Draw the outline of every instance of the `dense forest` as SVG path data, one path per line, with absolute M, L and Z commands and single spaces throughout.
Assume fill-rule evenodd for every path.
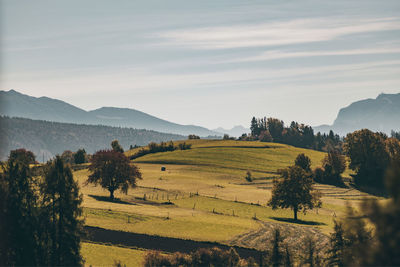
M 128 148 L 132 145 L 144 146 L 151 142 L 160 142 L 187 138 L 180 135 L 162 133 L 148 130 L 116 127 L 102 126 L 84 125 L 52 122 L 19 118 L 12 118 L 0 116 L 0 134 L 2 137 L 0 147 L 0 159 L 4 160 L 7 156 L 10 150 L 23 147 L 33 152 L 39 161 L 46 160 L 66 150 L 76 151 L 81 148 L 85 149 L 88 154 L 104 148 L 114 140 L 118 139 L 122 147 Z

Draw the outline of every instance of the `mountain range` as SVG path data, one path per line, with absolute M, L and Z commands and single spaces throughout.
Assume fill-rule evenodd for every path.
M 202 137 L 213 136 L 222 136 L 220 132 L 213 131 L 203 127 L 192 125 L 184 125 L 178 124 L 164 120 L 134 109 L 110 107 L 104 107 L 90 111 L 86 111 L 70 104 L 59 100 L 46 97 L 34 97 L 22 94 L 14 90 L 8 91 L 0 91 L 0 115 L 11 117 L 17 117 L 65 123 L 72 123 L 94 125 L 101 125 L 117 127 L 123 127 L 152 130 L 167 133 L 184 135 L 195 134 Z
M 236 126 L 235 126 L 231 129 L 225 129 L 221 127 L 214 129 L 213 130 L 213 131 L 218 132 L 223 134 L 227 134 L 230 136 L 234 137 L 238 137 L 240 136 L 244 133 L 250 133 L 250 129 L 248 128 L 246 128 L 240 125 Z
M 396 94 L 380 94 L 374 99 L 366 99 L 354 102 L 348 106 L 341 109 L 340 110 L 333 124 L 334 125 L 322 125 L 314 128 L 314 131 L 328 132 L 332 130 L 340 135 L 344 136 L 348 133 L 364 128 L 367 128 L 373 131 L 378 131 L 390 134 L 391 130 L 400 131 L 400 93 Z
M 114 139 L 120 139 L 125 147 L 131 144 L 144 145 L 152 141 L 164 141 L 181 139 L 190 134 L 195 134 L 202 137 L 213 136 L 221 136 L 225 134 L 236 137 L 251 131 L 243 126 L 236 126 L 231 129 L 218 128 L 213 130 L 193 125 L 181 125 L 161 119 L 134 109 L 105 107 L 90 111 L 86 111 L 62 101 L 45 97 L 38 98 L 22 94 L 14 90 L 0 92 L 0 115 L 9 117 L 8 120 L 2 119 L 1 129 L 3 133 L 1 142 L 7 137 L 11 147 L 7 146 L 7 150 L 19 147 L 33 148 L 34 152 L 51 156 L 64 151 L 61 149 L 73 149 L 77 147 L 86 147 L 89 153 L 102 148 Z M 379 94 L 376 99 L 368 99 L 357 101 L 340 110 L 333 125 L 324 125 L 313 127 L 315 132 L 328 132 L 332 130 L 342 136 L 359 129 L 366 128 L 375 131 L 380 131 L 390 134 L 391 130 L 400 131 L 400 93 L 396 94 Z M 51 145 L 47 144 L 50 137 L 41 132 L 50 132 L 55 136 L 60 135 L 65 142 L 59 146 L 55 144 Z M 108 126 L 109 128 L 89 128 L 84 125 L 97 125 Z M 5 122 L 16 132 L 9 131 L 4 132 Z M 32 121 L 11 120 L 13 117 L 32 119 Z M 96 130 L 107 136 L 106 140 L 96 134 Z M 12 128 L 14 124 L 23 125 L 28 127 L 25 131 L 19 126 Z M 118 129 L 128 128 L 122 135 Z M 97 136 L 93 142 L 89 141 L 91 136 Z M 135 131 L 135 129 L 145 129 L 148 131 Z M 20 135 L 29 134 L 29 139 Z M 49 122 L 58 122 L 63 124 L 57 125 Z M 83 146 L 89 142 L 91 146 Z M 32 147 L 32 142 L 38 146 Z M 84 132 L 79 128 L 85 128 Z

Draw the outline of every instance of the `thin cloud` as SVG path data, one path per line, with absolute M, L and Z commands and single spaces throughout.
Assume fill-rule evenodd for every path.
M 385 54 L 393 54 L 400 53 L 400 47 L 398 48 L 381 48 L 373 49 L 375 48 L 359 49 L 340 50 L 328 51 L 308 51 L 294 52 L 290 52 L 279 50 L 274 50 L 261 53 L 259 55 L 255 56 L 240 58 L 225 61 L 224 63 L 235 62 L 242 62 L 265 61 L 278 59 L 291 58 L 318 57 L 327 56 L 343 56 L 362 55 Z
M 400 60 L 385 60 L 365 63 L 349 64 L 341 64 L 326 66 L 278 69 L 271 67 L 265 68 L 246 69 L 246 68 L 213 72 L 208 72 L 185 74 L 161 74 L 135 68 L 122 71 L 100 71 L 95 74 L 84 73 L 80 75 L 73 74 L 55 75 L 51 72 L 40 72 L 36 75 L 32 73 L 24 75 L 17 73 L 2 81 L 3 88 L 29 88 L 34 81 L 38 88 L 59 88 L 61 91 L 66 90 L 71 94 L 74 92 L 79 94 L 84 87 L 87 92 L 109 91 L 111 87 L 116 91 L 146 93 L 174 92 L 178 91 L 183 92 L 196 91 L 200 88 L 228 88 L 232 90 L 237 86 L 254 83 L 278 83 L 284 80 L 287 84 L 290 80 L 307 79 L 312 76 L 335 78 L 334 77 L 348 76 L 352 79 L 358 76 L 362 76 L 369 80 L 377 80 L 371 74 L 375 73 L 392 75 L 396 77 L 400 64 Z M 385 73 L 380 73 L 382 68 Z
M 174 45 L 183 46 L 195 49 L 221 49 L 253 47 L 287 45 L 326 41 L 333 40 L 348 35 L 370 32 L 396 30 L 400 30 L 400 20 L 393 18 L 373 19 L 345 20 L 337 18 L 317 18 L 315 19 L 298 19 L 281 22 L 275 22 L 253 25 L 237 25 L 225 27 L 215 27 L 199 28 L 169 31 L 159 33 L 157 36 L 165 40 L 161 45 Z

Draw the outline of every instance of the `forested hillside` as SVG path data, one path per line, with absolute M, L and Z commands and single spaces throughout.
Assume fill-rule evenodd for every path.
M 25 118 L 37 120 L 42 120 L 66 123 L 97 125 L 103 125 L 115 127 L 125 127 L 129 128 L 153 130 L 167 133 L 187 135 L 194 134 L 205 137 L 210 136 L 222 136 L 222 134 L 210 130 L 206 128 L 194 125 L 183 125 L 164 120 L 138 110 L 126 108 L 104 107 L 90 111 L 86 111 L 70 104 L 59 100 L 46 97 L 34 97 L 20 93 L 14 90 L 4 91 L 0 91 L 0 115 L 4 116 Z
M 126 149 L 133 145 L 145 145 L 151 142 L 158 142 L 181 139 L 185 137 L 179 135 L 162 133 L 153 131 L 136 129 L 104 126 L 83 125 L 66 123 L 60 123 L 20 118 L 12 118 L 0 116 L 0 133 L 1 137 L 0 152 L 0 158 L 4 160 L 11 149 L 24 148 L 33 151 L 39 161 L 46 160 L 57 154 L 61 154 L 65 150 L 75 151 L 83 147 L 88 153 L 92 153 L 99 149 L 108 148 L 112 140 L 118 139 L 121 145 Z

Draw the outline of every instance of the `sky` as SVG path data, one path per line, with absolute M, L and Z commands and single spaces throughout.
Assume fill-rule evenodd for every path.
M 274 0 L 252 1 L 222 0 L 181 1 L 169 0 L 118 1 L 88 0 L 83 1 L 1 0 L 1 65 L 0 90 L 14 90 L 37 97 L 46 96 L 62 100 L 86 110 L 109 106 L 133 108 L 176 123 L 200 125 L 213 129 L 221 126 L 225 128 L 241 125 L 248 127 L 252 116 L 278 117 L 288 123 L 293 120 L 311 125 L 332 124 L 339 110 L 355 101 L 367 98 L 374 98 L 381 93 L 400 93 L 400 0 L 372 1 L 367 0 L 303 1 Z

